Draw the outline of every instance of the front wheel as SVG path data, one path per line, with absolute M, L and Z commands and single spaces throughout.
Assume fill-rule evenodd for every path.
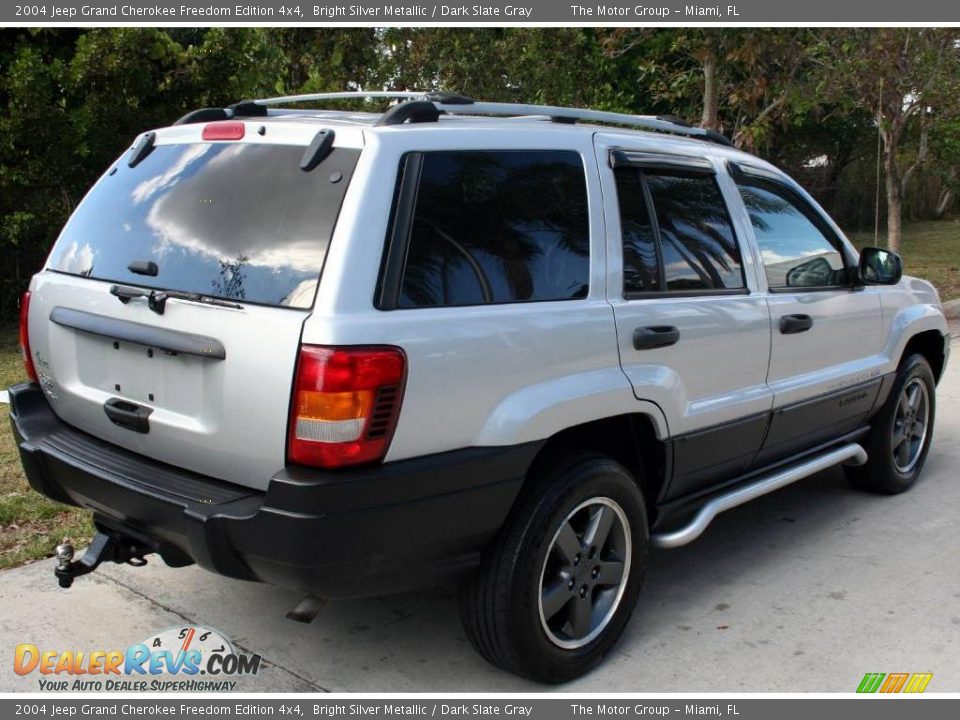
M 846 468 L 848 477 L 855 486 L 865 490 L 886 494 L 901 493 L 911 488 L 919 476 L 927 455 L 932 437 L 935 414 L 935 380 L 929 364 L 922 355 L 916 354 L 909 357 L 901 364 L 887 400 L 874 420 L 871 431 L 864 444 L 868 454 L 868 461 L 864 466 Z
M 647 563 L 649 540 L 645 507 L 636 481 L 628 470 L 610 458 L 580 454 L 558 464 L 538 477 L 522 496 L 496 541 L 486 552 L 479 572 L 461 591 L 461 613 L 467 635 L 476 650 L 490 662 L 510 672 L 542 682 L 557 683 L 576 678 L 593 668 L 616 642 L 627 623 L 638 598 Z

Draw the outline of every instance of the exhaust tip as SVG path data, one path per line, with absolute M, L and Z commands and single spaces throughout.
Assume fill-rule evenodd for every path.
M 304 597 L 297 606 L 292 609 L 286 614 L 286 618 L 293 621 L 308 624 L 312 622 L 320 611 L 326 604 L 326 599 L 310 594 Z

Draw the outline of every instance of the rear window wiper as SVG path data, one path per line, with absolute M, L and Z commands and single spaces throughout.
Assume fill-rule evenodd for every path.
M 131 299 L 141 297 L 147 298 L 148 307 L 157 314 L 164 315 L 166 301 L 171 298 L 215 306 L 236 309 L 243 309 L 243 306 L 237 303 L 197 293 L 172 290 L 149 290 L 130 286 L 112 285 L 109 292 L 115 296 L 124 304 L 128 303 Z

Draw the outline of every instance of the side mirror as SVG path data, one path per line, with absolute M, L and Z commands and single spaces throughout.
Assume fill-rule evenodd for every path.
M 860 254 L 858 269 L 858 280 L 865 285 L 894 285 L 899 282 L 903 274 L 902 261 L 898 254 L 884 249 L 873 247 L 865 247 Z
M 827 286 L 835 284 L 833 280 L 834 271 L 828 261 L 822 257 L 816 257 L 790 269 L 786 276 L 786 286 L 791 287 L 814 287 Z

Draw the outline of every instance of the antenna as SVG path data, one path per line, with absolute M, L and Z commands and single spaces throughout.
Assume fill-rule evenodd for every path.
M 875 222 L 874 245 L 879 246 L 879 227 L 880 205 L 880 190 L 882 139 L 882 112 L 883 90 L 884 79 L 880 77 L 879 86 L 879 96 L 877 110 L 877 124 L 878 128 L 877 141 L 876 187 L 875 190 Z

